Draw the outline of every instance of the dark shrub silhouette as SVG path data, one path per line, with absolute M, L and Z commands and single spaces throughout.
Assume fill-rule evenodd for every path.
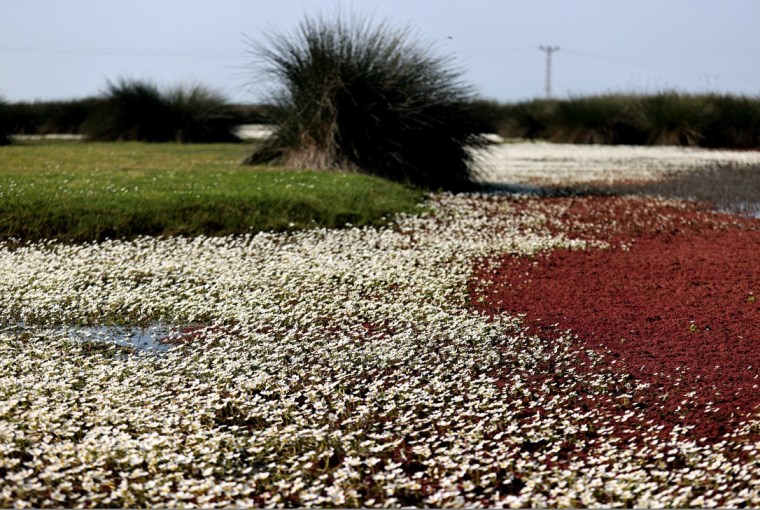
M 221 95 L 203 86 L 176 87 L 164 93 L 153 83 L 121 79 L 117 83 L 110 82 L 100 104 L 85 123 L 83 129 L 90 139 L 101 141 L 130 141 L 198 143 L 227 142 L 238 140 L 231 131 L 238 122 L 232 109 Z
M 276 162 L 283 165 L 298 167 L 355 170 L 432 188 L 461 189 L 469 186 L 474 178 L 471 150 L 485 144 L 478 134 L 479 120 L 474 108 L 472 90 L 460 81 L 460 72 L 452 67 L 450 59 L 433 56 L 429 46 L 416 42 L 409 29 L 392 29 L 385 22 L 375 25 L 364 19 L 338 17 L 330 20 L 322 17 L 306 18 L 292 34 L 272 34 L 266 43 L 254 46 L 258 70 L 277 81 L 279 88 L 273 93 L 271 114 L 276 127 L 273 135 L 244 161 L 250 164 Z
M 13 121 L 11 114 L 11 107 L 0 96 L 0 146 L 10 144 L 10 139 L 9 137 L 12 131 Z

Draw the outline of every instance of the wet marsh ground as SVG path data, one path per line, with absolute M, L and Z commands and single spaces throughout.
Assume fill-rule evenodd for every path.
M 507 143 L 495 146 L 481 158 L 482 180 L 487 184 L 505 190 L 514 190 L 544 195 L 637 195 L 700 201 L 715 205 L 719 209 L 750 212 L 757 211 L 760 203 L 760 151 L 730 151 L 661 146 L 657 147 L 572 145 L 536 143 Z
M 740 166 L 718 163 L 711 167 L 696 168 L 692 171 L 666 174 L 657 179 L 640 181 L 603 183 L 596 182 L 586 183 L 581 182 L 558 185 L 537 186 L 534 192 L 543 196 L 614 196 L 629 195 L 679 199 L 703 203 L 722 211 L 731 212 L 760 218 L 760 166 Z

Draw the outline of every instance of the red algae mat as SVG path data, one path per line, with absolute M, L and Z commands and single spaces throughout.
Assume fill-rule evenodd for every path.
M 722 438 L 747 417 L 760 412 L 760 268 L 760 221 L 707 212 L 696 206 L 675 206 L 649 200 L 592 197 L 567 199 L 566 211 L 553 227 L 581 238 L 608 241 L 610 248 L 560 249 L 530 257 L 506 255 L 496 260 L 484 261 L 475 269 L 474 280 L 480 285 L 471 285 L 472 302 L 484 313 L 525 314 L 526 324 L 540 336 L 551 339 L 568 330 L 577 336 L 583 347 L 602 354 L 607 369 L 630 374 L 635 380 L 649 384 L 650 390 L 636 395 L 635 405 L 644 411 L 649 424 L 691 426 L 694 437 L 713 442 Z

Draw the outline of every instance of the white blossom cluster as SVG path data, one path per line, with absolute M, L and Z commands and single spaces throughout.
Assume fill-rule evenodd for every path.
M 582 249 L 589 244 L 549 232 L 547 224 L 560 206 L 523 196 L 433 195 L 430 215 L 400 218 L 393 226 L 214 238 L 148 238 L 81 245 L 42 243 L 0 249 L 0 507 L 142 507 L 301 506 L 352 507 L 707 506 L 760 505 L 760 465 L 757 445 L 742 438 L 759 430 L 755 420 L 719 444 L 703 444 L 678 427 L 665 438 L 642 428 L 639 442 L 622 442 L 611 433 L 640 411 L 631 407 L 622 415 L 593 407 L 593 399 L 646 390 L 604 367 L 601 354 L 584 353 L 598 371 L 579 370 L 578 341 L 570 333 L 552 342 L 528 334 L 517 317 L 485 317 L 472 311 L 467 291 L 474 260 L 496 253 L 529 254 L 562 246 Z M 80 342 L 55 325 L 153 324 L 196 325 L 175 337 L 167 352 L 145 352 L 105 343 Z
M 670 146 L 619 146 L 597 145 L 559 144 L 541 142 L 494 145 L 490 150 L 478 154 L 479 163 L 482 169 L 482 178 L 485 182 L 531 185 L 567 185 L 571 183 L 598 184 L 612 184 L 634 181 L 651 181 L 700 168 L 709 168 L 717 164 L 740 166 L 760 166 L 760 152 L 723 150 Z

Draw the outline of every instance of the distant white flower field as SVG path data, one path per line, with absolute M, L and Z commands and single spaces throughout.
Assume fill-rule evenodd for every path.
M 482 178 L 485 182 L 543 185 L 569 185 L 579 183 L 611 184 L 628 181 L 648 181 L 719 164 L 742 166 L 760 165 L 760 151 L 712 150 L 708 149 L 668 146 L 618 146 L 536 143 L 510 143 L 497 145 L 481 155 L 479 162 L 483 173 Z

